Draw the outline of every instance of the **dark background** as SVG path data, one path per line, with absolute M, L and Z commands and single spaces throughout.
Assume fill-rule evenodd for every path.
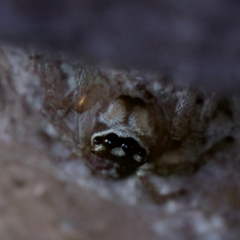
M 42 48 L 54 51 L 60 51 L 69 55 L 92 62 L 113 67 L 129 67 L 155 70 L 172 74 L 176 82 L 192 82 L 216 90 L 222 90 L 226 93 L 238 93 L 240 89 L 240 72 L 239 68 L 240 54 L 240 2 L 236 0 L 204 0 L 200 1 L 182 0 L 129 0 L 113 1 L 103 0 L 99 1 L 87 0 L 40 0 L 36 1 L 30 0 L 0 0 L 0 38 L 8 42 L 21 45 L 30 44 Z

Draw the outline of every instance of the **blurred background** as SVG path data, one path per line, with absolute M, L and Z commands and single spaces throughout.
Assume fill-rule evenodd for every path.
M 5 42 L 23 45 L 30 45 L 55 52 L 60 51 L 75 58 L 83 59 L 90 62 L 113 67 L 147 69 L 171 74 L 176 82 L 185 82 L 215 90 L 223 91 L 227 93 L 238 93 L 240 89 L 240 72 L 239 68 L 240 58 L 240 2 L 236 0 L 204 0 L 200 1 L 184 0 L 127 0 L 115 1 L 103 0 L 99 1 L 87 0 L 40 0 L 36 1 L 30 0 L 0 0 L 0 39 Z

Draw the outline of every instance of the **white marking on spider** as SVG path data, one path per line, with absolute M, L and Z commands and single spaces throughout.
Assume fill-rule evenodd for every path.
M 122 148 L 120 147 L 116 148 L 115 148 L 111 150 L 111 154 L 112 154 L 119 157 L 124 156 L 126 155 Z
M 95 145 L 93 146 L 93 150 L 96 152 L 98 152 L 106 150 L 105 146 L 101 144 L 97 145 Z
M 136 153 L 133 157 L 135 161 L 136 160 L 137 162 L 141 162 L 142 161 L 142 157 L 137 154 Z

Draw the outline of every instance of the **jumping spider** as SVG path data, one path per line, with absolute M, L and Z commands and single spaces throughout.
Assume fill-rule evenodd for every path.
M 216 143 L 215 139 L 208 141 L 208 135 L 209 123 L 216 111 L 219 100 L 214 94 L 210 94 L 195 90 L 185 86 L 174 85 L 169 77 L 137 71 L 120 71 L 94 67 L 80 67 L 76 66 L 66 67 L 66 63 L 49 63 L 44 65 L 42 78 L 46 93 L 45 109 L 49 112 L 52 121 L 59 130 L 64 139 L 74 148 L 75 153 L 85 159 L 87 163 L 95 172 L 115 178 L 127 176 L 136 172 L 141 174 L 145 171 L 150 169 L 155 172 L 162 173 L 166 170 L 169 172 L 182 166 L 191 166 L 199 165 L 199 157 Z

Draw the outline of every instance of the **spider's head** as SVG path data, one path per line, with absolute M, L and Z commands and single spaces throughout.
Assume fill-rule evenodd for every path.
M 107 175 L 116 176 L 123 175 L 127 175 L 133 172 L 147 161 L 149 153 L 149 145 L 153 130 L 152 125 L 150 121 L 149 114 L 146 103 L 140 99 L 126 96 L 121 96 L 110 104 L 98 114 L 95 122 L 95 126 L 90 140 L 91 148 L 91 155 L 88 161 L 93 168 Z
M 107 156 L 113 160 L 117 160 L 128 161 L 134 162 L 134 161 L 140 165 L 141 165 L 146 161 L 147 155 L 147 151 L 144 147 L 140 145 L 138 141 L 131 137 L 121 137 L 116 134 L 116 133 L 109 131 L 109 133 L 98 133 L 93 135 L 91 141 L 92 151 L 96 154 L 100 153 Z
M 91 143 L 93 158 L 99 158 L 99 163 L 103 161 L 107 163 L 111 163 L 112 166 L 110 170 L 111 174 L 123 175 L 131 173 L 146 162 L 148 154 L 148 150 L 144 147 L 140 145 L 138 141 L 131 137 L 122 137 L 118 135 L 114 132 L 109 131 L 107 132 L 97 133 L 92 136 Z M 107 169 L 109 168 L 108 164 L 107 165 Z M 107 170 L 107 175 L 109 173 Z M 104 170 L 104 165 L 103 168 Z

